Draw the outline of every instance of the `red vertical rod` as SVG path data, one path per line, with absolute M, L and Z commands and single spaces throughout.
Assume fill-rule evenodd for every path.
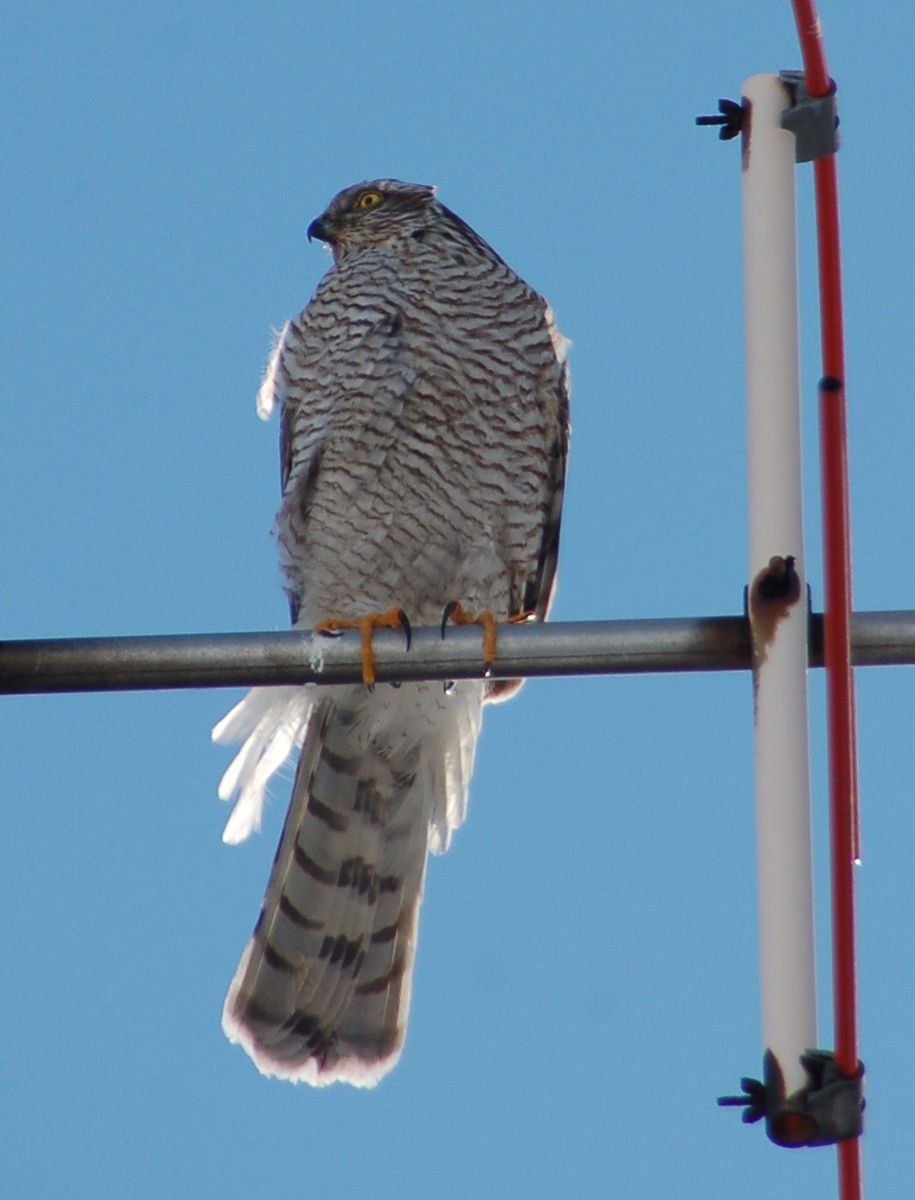
M 852 1077 L 858 1069 L 855 949 L 855 911 L 854 868 L 857 857 L 857 775 L 853 682 L 850 651 L 851 582 L 844 346 L 837 177 L 835 155 L 815 159 L 814 168 L 817 219 L 823 378 L 820 389 L 820 425 L 825 591 L 824 651 L 827 679 L 827 712 L 831 830 L 832 906 L 832 942 L 836 1065 L 842 1073 Z M 814 0 L 792 0 L 804 64 L 807 91 L 813 96 L 824 96 L 832 89 Z M 838 1143 L 840 1200 L 860 1200 L 862 1192 L 859 1138 Z
M 825 375 L 820 388 L 820 425 L 826 615 L 824 626 L 824 656 L 827 670 L 828 718 L 832 836 L 833 915 L 834 937 L 833 956 L 837 1064 L 842 1072 L 852 1076 L 857 1068 L 854 926 L 854 865 L 858 855 L 853 682 L 850 657 L 849 617 L 851 606 L 850 555 L 846 414 L 840 312 L 838 327 L 823 331 Z M 827 226 L 833 223 L 838 237 L 834 157 L 817 160 L 818 175 L 824 166 L 833 167 L 816 191 L 820 228 L 821 258 L 828 237 Z M 821 275 L 821 288 L 825 295 L 828 284 L 839 289 L 838 263 L 829 265 L 834 280 Z

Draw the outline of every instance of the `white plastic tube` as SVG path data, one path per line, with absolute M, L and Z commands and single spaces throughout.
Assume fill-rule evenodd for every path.
M 777 75 L 756 75 L 744 84 L 743 204 L 748 424 L 751 617 L 754 638 L 756 793 L 763 1042 L 778 1060 L 789 1095 L 807 1081 L 798 1056 L 816 1045 L 816 1021 L 807 712 L 807 604 L 803 549 L 797 312 L 794 136 L 780 127 L 780 116 L 792 100 Z M 800 583 L 795 602 L 756 607 L 752 601 L 753 581 L 774 556 L 793 556 Z

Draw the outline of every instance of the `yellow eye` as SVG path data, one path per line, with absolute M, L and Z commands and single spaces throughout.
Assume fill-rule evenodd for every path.
M 354 209 L 359 210 L 365 210 L 373 208 L 379 205 L 383 201 L 383 196 L 380 192 L 373 190 L 367 190 L 359 195 L 354 204 Z

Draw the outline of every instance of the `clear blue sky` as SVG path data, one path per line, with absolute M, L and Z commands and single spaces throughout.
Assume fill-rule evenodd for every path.
M 738 612 L 746 558 L 738 149 L 692 123 L 752 74 L 800 64 L 788 2 L 461 4 L 63 4 L 11 2 L 2 16 L 2 378 L 6 395 L 0 453 L 2 637 L 280 629 L 287 622 L 270 529 L 277 497 L 276 428 L 259 424 L 252 405 L 272 330 L 307 301 L 329 260 L 304 230 L 338 188 L 376 174 L 429 183 L 551 301 L 573 346 L 574 432 L 555 617 L 566 620 Z M 760 1068 L 749 677 L 739 674 L 539 681 L 486 717 L 467 825 L 428 874 L 408 1045 L 398 1070 L 373 1093 L 310 1090 L 263 1079 L 219 1030 L 222 997 L 257 911 L 286 803 L 277 786 L 261 836 L 236 849 L 219 841 L 226 811 L 214 791 L 229 756 L 207 734 L 238 693 L 212 692 L 14 698 L 3 701 L 0 872 L 5 967 L 0 995 L 0 1193 L 20 1200 L 194 1197 L 727 1197 L 832 1196 L 834 1152 L 778 1150 L 713 1101 Z M 910 0 L 870 6 L 823 0 L 830 68 L 840 83 L 857 608 L 915 608 L 912 153 L 904 122 L 915 22 Z M 873 1196 L 901 1195 L 915 1174 L 910 1092 L 915 986 L 913 756 L 914 671 L 897 668 L 858 672 L 865 863 L 859 874 L 862 1053 L 870 1070 L 866 1173 Z M 819 371 L 808 168 L 800 168 L 808 558 L 817 609 L 821 604 L 814 395 Z M 826 913 L 822 677 L 812 677 L 822 1045 L 831 1045 Z

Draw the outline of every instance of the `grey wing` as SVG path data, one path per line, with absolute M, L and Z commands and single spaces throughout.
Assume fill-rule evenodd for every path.
M 534 612 L 538 620 L 545 620 L 550 606 L 555 584 L 569 439 L 569 395 L 567 371 L 563 368 L 561 380 L 555 390 L 555 398 L 550 407 L 554 417 L 549 426 L 550 436 L 547 447 L 547 509 L 535 572 L 529 577 L 524 599 L 524 612 Z
M 547 332 L 556 356 L 540 383 L 539 398 L 544 418 L 545 440 L 544 514 L 539 551 L 533 572 L 529 575 L 524 593 L 523 612 L 533 612 L 538 620 L 544 620 L 549 610 L 555 586 L 561 519 L 570 436 L 570 379 L 567 358 L 569 343 L 556 327 L 552 311 L 547 304 L 544 313 Z
M 545 306 L 546 327 L 556 354 L 542 374 L 537 394 L 543 418 L 543 468 L 541 476 L 542 499 L 539 546 L 536 555 L 531 557 L 531 569 L 524 580 L 522 593 L 512 599 L 521 601 L 513 611 L 533 615 L 539 621 L 546 620 L 555 589 L 562 509 L 570 434 L 569 406 L 570 382 L 566 359 L 569 343 L 556 329 L 551 310 Z M 522 680 L 505 679 L 490 683 L 486 690 L 486 700 L 501 701 L 513 696 L 522 685 Z
M 295 321 L 287 321 L 276 340 L 257 397 L 257 412 L 264 419 L 268 419 L 275 407 L 280 408 L 279 455 L 281 495 L 285 496 L 291 482 L 296 492 L 296 503 L 302 519 L 306 519 L 311 495 L 317 481 L 329 410 L 329 396 L 318 389 L 315 383 L 318 374 L 314 360 L 316 356 L 308 338 L 309 312 L 307 307 Z M 298 597 L 288 592 L 291 621 L 295 625 L 298 615 Z

